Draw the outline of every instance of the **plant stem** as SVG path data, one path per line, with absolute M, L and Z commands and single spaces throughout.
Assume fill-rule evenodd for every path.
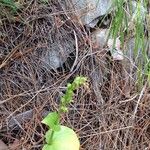
M 52 130 L 50 137 L 50 144 L 51 146 L 52 142 L 54 134 L 56 131 Z M 61 111 L 59 108 L 58 113 L 58 117 L 57 124 L 60 124 Z

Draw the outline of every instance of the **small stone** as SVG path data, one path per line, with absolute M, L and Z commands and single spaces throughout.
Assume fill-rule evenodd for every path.
M 97 30 L 93 32 L 91 37 L 93 45 L 97 46 L 95 47 L 103 48 L 106 44 L 108 33 L 109 30 L 107 29 L 97 29 Z
M 108 39 L 107 45 L 109 49 L 114 60 L 123 60 L 124 59 L 123 54 L 123 53 L 120 48 L 121 48 L 121 43 L 119 39 L 120 38 L 116 38 L 116 41 L 113 40 L 115 39 Z M 115 44 L 114 46 L 112 45 Z
M 123 60 L 124 59 L 123 54 L 123 52 L 122 51 L 118 49 L 116 50 L 117 49 L 114 49 L 110 50 L 110 51 L 113 58 L 113 60 Z
M 17 114 L 17 115 L 10 118 L 8 124 L 9 128 L 11 129 L 15 127 L 21 127 L 22 124 L 29 121 L 31 119 L 32 119 L 34 112 L 33 114 L 33 109 L 27 111 Z M 41 114 L 42 117 L 47 115 L 48 113 L 48 111 L 44 110 Z

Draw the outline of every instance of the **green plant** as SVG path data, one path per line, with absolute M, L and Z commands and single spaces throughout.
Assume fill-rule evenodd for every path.
M 60 125 L 60 122 L 61 114 L 64 113 L 68 112 L 68 106 L 73 100 L 74 90 L 78 89 L 81 85 L 85 85 L 87 80 L 87 78 L 83 77 L 76 77 L 72 84 L 68 83 L 67 86 L 66 93 L 61 97 L 60 104 L 58 110 L 59 111 L 52 112 L 47 115 L 42 121 L 42 123 L 43 123 L 49 127 L 49 129 L 46 133 L 45 137 L 46 139 L 46 143 L 43 148 L 42 150 L 79 150 L 80 145 L 77 136 L 73 130 L 72 129 L 65 126 Z
M 149 59 L 147 53 L 146 41 L 147 39 L 145 32 L 145 23 L 148 22 L 148 17 L 146 18 L 148 4 L 148 0 L 138 1 L 115 0 L 114 0 L 113 1 L 113 9 L 114 7 L 113 15 L 113 19 L 111 24 L 110 33 L 111 38 L 115 39 L 114 40 L 114 44 L 112 45 L 115 45 L 117 37 L 119 36 L 123 46 L 124 44 L 125 36 L 126 38 L 127 39 L 135 37 L 134 38 L 134 42 L 135 44 L 134 49 L 134 53 L 133 51 L 134 56 L 132 57 L 136 58 L 137 72 L 136 71 L 137 77 L 137 84 L 140 89 L 144 83 L 144 75 L 148 75 L 146 74 L 145 74 L 144 70 L 149 62 Z
M 18 6 L 17 2 L 16 2 L 13 0 L 0 0 L 0 6 L 4 7 L 8 7 L 9 8 L 14 12 L 16 12 L 18 8 Z
M 48 3 L 48 0 L 40 0 L 40 2 L 42 2 L 46 4 Z
M 0 24 L 4 24 L 2 22 L 2 20 L 5 20 L 7 18 L 10 22 L 10 20 L 13 21 L 14 20 L 14 16 L 19 15 L 17 14 L 19 9 L 20 11 L 22 9 L 22 5 L 18 2 L 20 1 L 10 0 L 0 0 Z
M 145 73 L 147 76 L 147 80 L 150 87 L 150 59 L 145 68 Z

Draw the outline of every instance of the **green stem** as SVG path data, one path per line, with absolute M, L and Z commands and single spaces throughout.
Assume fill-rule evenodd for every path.
M 52 130 L 50 137 L 50 146 L 52 144 L 54 133 L 57 131 Z M 60 120 L 61 112 L 59 108 L 58 113 L 58 117 L 57 124 L 59 124 Z
M 51 146 L 53 137 L 55 131 L 52 130 L 52 132 L 50 138 L 50 143 L 49 143 Z

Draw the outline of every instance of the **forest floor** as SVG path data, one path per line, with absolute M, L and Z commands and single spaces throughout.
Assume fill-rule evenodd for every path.
M 127 73 L 124 61 L 114 61 L 106 48 L 101 48 L 94 47 L 91 43 L 90 30 L 85 29 L 78 19 L 73 10 L 65 10 L 59 0 L 55 0 L 50 4 L 46 5 L 37 1 L 27 1 L 24 9 L 19 10 L 15 15 L 7 9 L 1 13 L 0 28 L 0 139 L 7 145 L 9 150 L 40 150 L 44 143 L 44 135 L 47 128 L 40 122 L 49 111 L 56 110 L 60 99 L 65 90 L 65 87 L 68 82 L 72 82 L 75 77 L 81 75 L 88 78 L 89 88 L 81 88 L 77 90 L 74 97 L 74 101 L 70 106 L 69 112 L 62 117 L 61 123 L 74 129 L 80 140 L 81 146 L 81 150 L 150 150 L 150 92 L 149 83 L 146 79 L 141 87 L 137 86 L 137 81 L 133 75 Z M 53 42 L 57 40 L 60 42 L 66 37 L 74 39 L 75 49 L 66 60 L 62 67 L 53 70 L 42 66 L 41 58 L 49 49 L 49 42 Z

